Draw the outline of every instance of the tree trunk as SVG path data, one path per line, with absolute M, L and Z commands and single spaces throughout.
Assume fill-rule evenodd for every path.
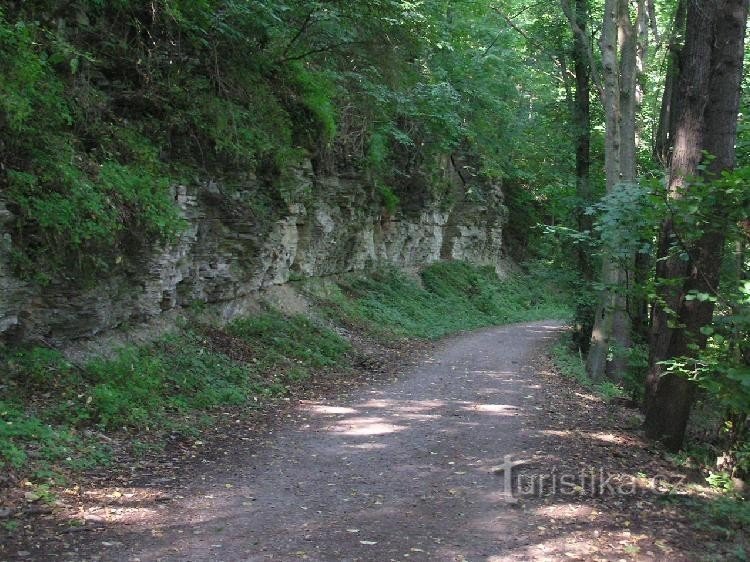
M 734 166 L 736 131 L 748 6 L 748 0 L 714 0 L 706 2 L 690 2 L 687 9 L 687 27 L 679 92 L 680 107 L 676 110 L 674 145 L 670 168 L 669 195 L 674 201 L 682 198 L 690 188 L 689 177 L 701 174 L 708 181 Z M 685 299 L 689 291 L 716 294 L 727 225 L 716 223 L 708 226 L 696 241 L 681 249 L 689 254 L 686 261 L 670 252 L 675 239 L 688 238 L 676 230 L 672 220 L 666 220 L 662 226 L 659 250 L 660 264 L 657 268 L 657 279 L 661 280 L 660 301 L 655 304 L 650 346 L 650 364 L 646 388 L 646 432 L 649 437 L 662 440 L 669 449 L 676 450 L 682 445 L 695 390 L 692 382 L 665 372 L 661 362 L 671 358 L 691 355 L 694 344 L 702 348 L 707 340 L 700 329 L 712 321 L 713 302 Z M 699 167 L 704 151 L 714 156 L 704 171 Z
M 592 196 L 590 178 L 591 159 L 590 154 L 591 132 L 590 91 L 591 70 L 585 42 L 579 34 L 575 32 L 573 55 L 575 79 L 574 122 L 576 138 L 576 191 L 579 202 L 577 208 L 577 225 L 580 232 L 591 232 L 593 228 L 592 217 L 584 212 L 592 203 Z M 577 255 L 579 269 L 584 279 L 591 281 L 593 277 L 593 268 L 589 252 L 584 248 L 578 248 Z M 576 0 L 575 7 L 575 16 L 579 27 L 584 34 L 587 28 L 589 15 L 589 0 Z
M 673 21 L 673 26 L 670 36 L 667 55 L 668 61 L 660 112 L 655 136 L 653 153 L 656 159 L 664 165 L 669 167 L 674 133 L 674 110 L 678 105 L 679 83 L 679 72 L 682 47 L 681 41 L 685 27 L 686 11 L 686 0 L 679 0 L 676 9 Z
M 605 172 L 607 193 L 612 193 L 620 179 L 620 87 L 618 61 L 618 22 L 621 0 L 605 0 L 603 23 L 600 47 L 601 47 L 603 82 L 602 102 L 605 112 Z M 602 283 L 604 287 L 594 320 L 590 347 L 586 366 L 589 373 L 595 379 L 603 378 L 605 371 L 614 327 L 617 296 L 617 289 L 620 283 L 619 269 L 605 256 L 602 271 Z
M 651 263 L 651 256 L 637 250 L 633 258 L 633 270 L 629 278 L 628 304 L 627 308 L 631 323 L 631 338 L 641 342 L 647 341 L 648 335 L 648 300 L 644 289 L 649 279 Z M 639 0 L 637 7 L 636 22 L 636 73 L 634 82 L 635 108 L 633 119 L 635 124 L 635 149 L 640 146 L 644 128 L 643 121 L 637 117 L 641 114 L 644 97 L 644 91 L 640 78 L 645 73 L 649 39 L 649 16 L 653 21 L 654 30 L 656 27 L 655 14 L 653 5 L 648 5 L 645 0 Z M 636 170 L 634 165 L 633 169 L 634 179 Z M 626 364 L 621 367 L 624 371 Z
M 628 2 L 620 1 L 618 8 L 618 29 L 620 57 L 619 71 L 620 75 L 620 104 L 619 129 L 621 138 L 620 147 L 620 182 L 631 184 L 636 181 L 636 134 L 637 100 L 637 44 L 636 31 L 630 19 Z
M 627 0 L 606 1 L 601 44 L 604 73 L 604 90 L 603 103 L 605 108 L 606 130 L 605 164 L 608 194 L 624 184 L 633 184 L 636 180 L 637 158 L 636 141 L 637 117 L 639 108 L 638 89 L 639 72 L 642 68 L 645 48 L 640 48 L 645 39 L 641 35 L 647 17 L 645 0 L 639 0 L 637 6 L 636 25 L 632 21 Z M 605 286 L 601 303 L 596 315 L 587 364 L 589 375 L 595 379 L 601 379 L 605 374 L 616 380 L 624 376 L 627 361 L 621 352 L 631 346 L 631 317 L 628 308 L 628 295 L 635 265 L 634 256 L 629 256 L 619 262 L 605 256 L 602 273 L 602 281 Z M 613 358 L 609 360 L 610 348 L 614 348 Z
M 633 280 L 634 289 L 631 293 L 628 305 L 628 308 L 631 319 L 631 328 L 633 335 L 633 339 L 640 343 L 644 343 L 648 341 L 649 331 L 649 301 L 646 292 L 646 288 L 650 278 L 652 263 L 652 256 L 642 252 L 638 252 L 635 257 Z

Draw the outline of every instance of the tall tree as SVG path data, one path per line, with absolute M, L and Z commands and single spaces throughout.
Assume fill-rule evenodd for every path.
M 600 41 L 601 68 L 593 68 L 605 116 L 605 172 L 607 193 L 612 193 L 623 183 L 634 183 L 636 176 L 636 122 L 638 115 L 638 79 L 643 70 L 645 49 L 647 9 L 645 0 L 637 0 L 635 14 L 631 13 L 629 0 L 605 0 Z M 609 255 L 603 261 L 601 279 L 603 289 L 595 316 L 586 368 L 594 379 L 600 379 L 607 373 L 616 378 L 622 375 L 624 360 L 618 357 L 608 363 L 611 348 L 624 349 L 631 345 L 630 330 L 631 326 L 626 291 L 634 264 L 618 262 Z M 587 47 L 590 61 L 595 61 L 587 33 L 581 26 L 568 0 L 561 0 L 562 7 L 574 32 Z M 615 250 L 605 248 L 605 252 Z
M 668 195 L 674 208 L 702 183 L 710 182 L 735 165 L 735 146 L 744 50 L 744 42 L 749 0 L 710 0 L 702 2 L 688 2 L 685 46 L 682 53 L 678 106 L 670 108 L 674 114 L 674 150 L 671 158 Z M 679 232 L 676 217 L 665 219 L 661 229 L 657 278 L 661 288 L 659 298 L 654 306 L 647 385 L 645 428 L 648 436 L 662 440 L 669 449 L 678 449 L 682 444 L 695 390 L 694 384 L 682 377 L 665 371 L 664 360 L 692 355 L 697 348 L 705 346 L 706 336 L 701 329 L 711 323 L 714 305 L 711 298 L 690 298 L 691 295 L 715 295 L 718 287 L 722 254 L 728 223 L 721 219 L 722 197 L 704 203 L 716 207 L 711 215 L 716 218 L 691 240 L 687 233 Z
M 582 33 L 573 33 L 571 38 L 568 25 L 558 12 L 545 5 L 527 6 L 517 14 L 524 13 L 536 19 L 535 23 L 524 28 L 506 12 L 518 2 L 509 2 L 501 7 L 497 6 L 493 8 L 511 28 L 526 40 L 527 47 L 537 58 L 541 55 L 550 61 L 559 75 L 556 80 L 564 92 L 571 118 L 571 128 L 575 154 L 575 205 L 573 209 L 575 224 L 579 232 L 591 232 L 593 228 L 593 216 L 586 211 L 595 202 L 591 179 L 591 94 L 592 84 L 591 54 L 585 37 L 588 32 L 590 15 L 590 0 L 574 0 L 571 14 Z M 575 257 L 580 273 L 585 280 L 593 281 L 594 271 L 590 249 L 581 243 L 575 247 Z M 572 73 L 568 61 L 572 59 Z
M 592 201 L 592 193 L 590 177 L 591 163 L 591 107 L 590 103 L 591 87 L 591 68 L 586 44 L 581 34 L 575 33 L 574 38 L 573 56 L 575 80 L 575 94 L 573 115 L 576 139 L 576 194 L 579 202 L 577 212 L 577 227 L 582 232 L 591 232 L 593 225 L 591 216 L 585 211 Z M 590 9 L 589 0 L 575 0 L 575 19 L 578 27 L 585 36 L 587 31 Z M 589 253 L 584 247 L 578 247 L 577 254 L 579 269 L 585 279 L 592 280 L 593 274 L 593 267 Z

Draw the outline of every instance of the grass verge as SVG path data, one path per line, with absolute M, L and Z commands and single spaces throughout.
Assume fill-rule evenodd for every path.
M 396 269 L 384 269 L 372 274 L 351 276 L 322 292 L 311 290 L 322 308 L 334 322 L 360 326 L 365 332 L 387 338 L 411 337 L 434 339 L 453 333 L 489 326 L 517 322 L 570 317 L 571 312 L 568 307 L 564 280 L 545 276 L 543 270 L 533 270 L 527 275 L 499 279 L 493 267 L 476 267 L 463 262 L 440 262 L 423 269 L 419 281 L 406 277 Z
M 9 350 L 2 359 L 8 375 L 3 383 L 4 398 L 0 403 L 0 467 L 44 476 L 55 469 L 85 469 L 107 463 L 109 458 L 106 434 L 121 431 L 139 435 L 169 431 L 194 431 L 199 425 L 199 417 L 223 406 L 254 405 L 265 398 L 286 395 L 292 386 L 309 377 L 310 370 L 341 362 L 350 348 L 349 343 L 329 329 L 301 317 L 285 317 L 273 310 L 257 316 L 238 320 L 221 330 L 210 328 L 177 331 L 147 346 L 122 348 L 113 359 L 95 359 L 82 366 L 71 365 L 58 351 L 39 347 Z

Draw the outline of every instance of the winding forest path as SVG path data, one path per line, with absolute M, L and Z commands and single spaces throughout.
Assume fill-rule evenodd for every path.
M 549 369 L 549 348 L 563 328 L 556 322 L 537 322 L 489 329 L 448 339 L 435 346 L 422 362 L 389 382 L 359 387 L 343 398 L 303 402 L 259 439 L 236 436 L 236 448 L 185 473 L 175 471 L 166 496 L 149 503 L 128 500 L 127 488 L 103 511 L 107 525 L 94 533 L 81 533 L 58 551 L 61 559 L 149 561 L 380 561 L 401 560 L 494 562 L 504 560 L 691 560 L 695 551 L 711 547 L 704 538 L 689 532 L 684 511 L 658 499 L 664 492 L 637 475 L 643 471 L 668 479 L 679 478 L 637 434 L 633 411 L 609 406 Z M 505 473 L 497 470 L 508 455 L 524 462 L 512 474 L 525 474 L 540 486 L 514 491 L 517 501 L 509 501 Z M 537 478 L 564 475 L 577 479 L 566 488 Z M 142 483 L 145 489 L 159 489 L 159 480 Z M 578 480 L 580 474 L 591 475 L 592 482 Z M 631 485 L 616 493 L 615 486 Z
M 362 388 L 343 401 L 303 403 L 296 412 L 296 419 L 273 433 L 268 443 L 227 474 L 201 474 L 187 497 L 155 523 L 162 531 L 159 537 L 132 535 L 120 552 L 124 560 L 136 556 L 143 560 L 290 560 L 304 558 L 323 561 L 412 559 L 433 560 L 484 560 L 493 554 L 525 553 L 523 521 L 502 494 L 503 478 L 492 471 L 508 454 L 527 455 L 533 451 L 533 437 L 525 428 L 525 411 L 534 406 L 540 385 L 529 365 L 542 346 L 557 334 L 561 327 L 553 323 L 539 323 L 488 330 L 452 339 L 399 381 L 377 389 Z

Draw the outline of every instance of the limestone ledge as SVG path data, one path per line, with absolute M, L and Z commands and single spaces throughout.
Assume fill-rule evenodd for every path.
M 0 338 L 47 342 L 56 345 L 82 338 L 89 338 L 122 326 L 162 322 L 180 310 L 201 303 L 218 306 L 225 321 L 246 311 L 242 303 L 263 289 L 287 283 L 291 278 L 320 277 L 367 269 L 384 263 L 411 270 L 445 258 L 503 267 L 502 234 L 506 217 L 500 189 L 493 190 L 491 202 L 480 205 L 458 199 L 448 210 L 433 203 L 415 213 L 387 216 L 378 202 L 356 180 L 316 179 L 309 168 L 299 171 L 298 180 L 316 188 L 314 204 L 291 203 L 286 213 L 263 232 L 258 232 L 251 217 L 236 213 L 229 216 L 217 208 L 215 199 L 205 197 L 218 188 L 213 184 L 194 189 L 175 187 L 174 198 L 188 224 L 174 244 L 154 250 L 137 269 L 138 273 L 113 277 L 86 291 L 73 290 L 61 284 L 43 287 L 15 278 L 7 265 L 12 241 L 6 226 L 13 217 L 0 200 Z

